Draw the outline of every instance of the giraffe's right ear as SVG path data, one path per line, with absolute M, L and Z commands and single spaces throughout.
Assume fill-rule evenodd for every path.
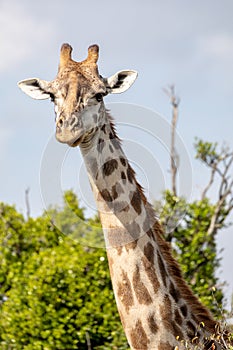
M 44 80 L 41 80 L 37 78 L 32 78 L 24 80 L 23 80 L 19 82 L 18 83 L 19 88 L 25 93 L 31 97 L 35 99 L 40 100 L 51 98 L 53 94 L 49 91 L 50 83 Z
M 136 71 L 132 70 L 123 70 L 116 73 L 112 76 L 106 79 L 106 85 L 108 93 L 112 93 L 115 94 L 124 92 L 129 89 L 136 79 L 138 74 Z

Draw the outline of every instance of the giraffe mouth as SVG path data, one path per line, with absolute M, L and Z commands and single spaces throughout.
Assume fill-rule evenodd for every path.
M 68 127 L 62 128 L 58 126 L 56 128 L 56 139 L 61 143 L 65 143 L 72 147 L 78 146 L 82 140 L 84 136 L 83 130 L 81 129 L 77 130 L 71 129 Z
M 78 145 L 82 142 L 83 138 L 84 137 L 79 137 L 77 140 L 72 143 L 66 143 L 71 147 L 75 147 L 80 146 Z

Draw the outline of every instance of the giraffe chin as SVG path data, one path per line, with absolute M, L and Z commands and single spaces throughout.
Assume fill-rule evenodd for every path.
M 71 147 L 75 147 L 79 146 L 79 145 L 82 141 L 83 137 L 78 138 L 75 142 L 70 143 L 66 143 Z
M 79 145 L 82 141 L 84 136 L 82 132 L 77 133 L 76 137 L 68 131 L 67 130 L 63 130 L 63 132 L 56 132 L 56 138 L 60 143 L 64 143 L 71 147 L 75 147 Z

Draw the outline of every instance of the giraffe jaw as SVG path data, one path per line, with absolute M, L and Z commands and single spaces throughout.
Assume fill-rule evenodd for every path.
M 72 143 L 66 143 L 71 147 L 75 147 L 80 146 L 78 145 L 82 142 L 83 138 L 84 137 L 81 137 L 79 138 L 75 141 Z
M 56 129 L 56 139 L 61 143 L 65 143 L 72 147 L 78 146 L 82 140 L 84 136 L 84 132 L 83 132 L 82 128 L 78 130 L 75 130 L 67 128 L 61 128 L 57 126 Z
M 61 137 L 56 134 L 56 138 L 60 143 L 64 143 L 71 147 L 74 147 L 79 146 L 79 145 L 82 141 L 83 140 L 83 136 L 81 136 L 77 138 L 76 137 L 74 138 L 67 138 Z

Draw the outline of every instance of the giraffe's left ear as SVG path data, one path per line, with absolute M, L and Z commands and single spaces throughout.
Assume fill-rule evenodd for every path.
M 132 70 L 123 70 L 118 72 L 112 76 L 106 79 L 106 86 L 109 93 L 122 93 L 129 89 L 136 79 L 138 74 L 136 71 Z
M 40 100 L 51 98 L 52 94 L 53 95 L 50 91 L 50 83 L 44 80 L 43 80 L 36 78 L 31 78 L 29 79 L 23 80 L 19 82 L 18 83 L 19 88 L 25 93 L 31 97 L 35 99 Z

